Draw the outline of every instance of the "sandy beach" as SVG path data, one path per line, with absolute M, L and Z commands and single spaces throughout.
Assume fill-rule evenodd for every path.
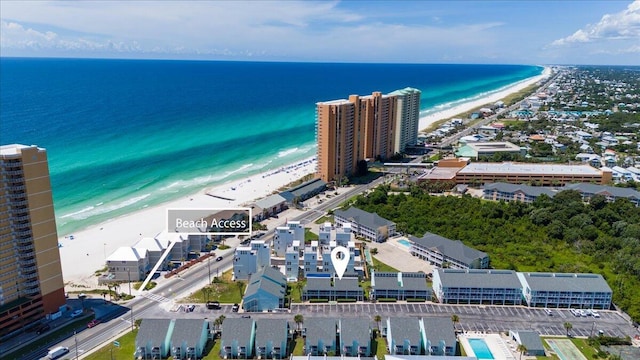
M 550 67 L 545 67 L 543 71 L 540 75 L 524 80 L 507 87 L 500 91 L 474 101 L 467 102 L 443 111 L 431 114 L 420 118 L 419 125 L 419 129 L 423 130 L 427 128 L 432 124 L 440 120 L 454 117 L 459 114 L 464 113 L 487 104 L 491 104 L 504 98 L 510 94 L 517 92 L 550 76 L 552 72 Z
M 67 236 L 59 238 L 61 258 L 64 280 L 69 286 L 97 287 L 97 278 L 94 271 L 104 268 L 105 259 L 119 247 L 133 245 L 143 237 L 154 237 L 166 228 L 166 208 L 220 208 L 247 205 L 253 201 L 268 195 L 282 187 L 308 174 L 315 172 L 317 162 L 313 157 L 290 165 L 212 188 L 204 189 L 196 194 L 186 194 L 182 198 L 104 222 Z M 497 93 L 420 119 L 419 127 L 423 129 L 433 122 L 451 117 L 479 106 L 497 101 L 509 94 L 520 90 L 550 75 L 551 69 L 545 68 L 544 72 L 540 75 L 513 85 Z M 221 199 L 210 195 L 219 196 L 230 200 Z
M 59 238 L 62 269 L 65 283 L 75 286 L 87 286 L 92 288 L 97 286 L 97 278 L 94 274 L 96 270 L 103 268 L 105 259 L 118 248 L 124 246 L 131 246 L 144 237 L 154 237 L 166 228 L 166 208 L 220 208 L 241 206 L 268 195 L 282 187 L 308 174 L 315 172 L 317 162 L 313 157 L 296 163 L 212 188 L 206 188 L 196 194 L 192 194 L 171 202 L 152 207 L 105 222 L 85 229 L 68 236 Z M 214 195 L 233 200 L 224 200 L 210 195 Z

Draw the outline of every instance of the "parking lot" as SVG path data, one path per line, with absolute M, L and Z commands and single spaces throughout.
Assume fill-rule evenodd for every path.
M 278 312 L 266 313 L 249 313 L 253 317 L 268 317 L 291 318 L 296 314 L 301 314 L 306 317 L 357 317 L 381 315 L 383 318 L 394 317 L 420 316 L 425 317 L 449 317 L 453 314 L 459 315 L 459 323 L 455 325 L 457 329 L 467 331 L 494 332 L 505 332 L 509 330 L 534 330 L 543 336 L 548 335 L 567 335 L 563 323 L 568 322 L 572 324 L 571 335 L 576 336 L 589 336 L 601 330 L 608 336 L 633 336 L 640 333 L 615 311 L 599 311 L 600 318 L 586 317 L 576 317 L 566 309 L 551 309 L 552 315 L 547 315 L 543 308 L 529 308 L 521 306 L 450 305 L 427 303 L 358 303 L 356 304 L 293 304 L 291 311 L 283 313 Z M 202 304 L 196 305 L 193 312 L 185 313 L 185 304 L 172 307 L 175 312 L 180 312 L 180 317 L 204 317 L 213 319 L 223 314 L 227 317 L 238 317 L 244 314 L 232 312 L 232 305 L 222 305 L 220 310 L 209 310 Z

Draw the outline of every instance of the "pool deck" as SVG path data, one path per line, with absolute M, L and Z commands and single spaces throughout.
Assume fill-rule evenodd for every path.
M 462 335 L 459 335 L 458 339 L 466 354 L 473 357 L 476 356 L 468 340 L 469 339 L 483 339 L 491 352 L 495 360 L 513 360 L 517 359 L 514 353 L 515 349 L 514 345 L 507 343 L 509 341 L 497 334 L 489 334 L 472 332 L 468 332 Z M 510 350 L 509 346 L 513 346 L 513 350 Z

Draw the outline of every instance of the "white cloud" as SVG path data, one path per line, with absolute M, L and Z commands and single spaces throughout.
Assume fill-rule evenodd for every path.
M 630 4 L 624 11 L 614 14 L 605 14 L 597 24 L 590 24 L 585 27 L 566 37 L 553 41 L 551 46 L 562 46 L 579 43 L 584 43 L 607 40 L 633 39 L 640 40 L 640 0 L 636 0 Z

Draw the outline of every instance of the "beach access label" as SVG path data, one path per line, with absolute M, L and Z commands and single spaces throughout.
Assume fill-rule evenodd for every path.
M 195 209 L 191 208 L 187 209 L 181 209 L 171 208 L 167 210 L 167 231 L 170 233 L 178 233 L 188 235 L 251 235 L 252 221 L 251 208 L 235 208 Z

